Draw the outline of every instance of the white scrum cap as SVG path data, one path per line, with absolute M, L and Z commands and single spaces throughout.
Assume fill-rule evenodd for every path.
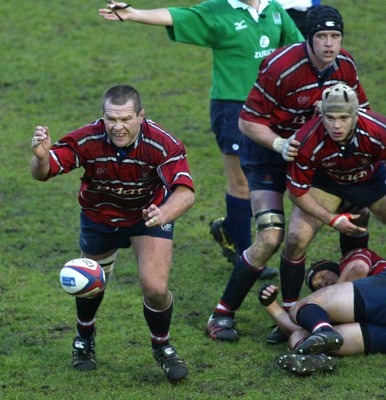
M 354 90 L 350 87 L 346 85 L 340 83 L 328 88 L 323 92 L 322 99 L 322 113 L 327 113 L 329 112 L 334 113 L 339 113 L 344 112 L 350 114 L 354 117 L 356 117 L 358 112 L 359 106 L 358 98 Z

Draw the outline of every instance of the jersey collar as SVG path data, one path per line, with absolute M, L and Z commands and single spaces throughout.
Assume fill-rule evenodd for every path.
M 324 70 L 323 71 L 319 71 L 313 64 L 310 56 L 308 51 L 307 42 L 303 42 L 303 47 L 309 63 L 316 76 L 317 76 L 318 82 L 319 87 L 322 87 L 325 81 L 336 71 L 340 68 L 340 63 L 338 57 L 341 53 L 339 53 L 335 60 Z
M 262 0 L 260 1 L 260 5 L 258 10 L 239 0 L 227 0 L 231 7 L 235 9 L 237 8 L 241 8 L 248 11 L 256 22 L 258 22 L 259 18 L 263 11 L 271 2 L 271 0 Z

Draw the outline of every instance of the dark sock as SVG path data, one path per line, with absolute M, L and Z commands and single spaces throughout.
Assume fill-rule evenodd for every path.
M 221 302 L 226 305 L 227 308 L 234 311 L 239 308 L 252 287 L 260 275 L 261 271 L 255 269 L 247 263 L 242 256 L 238 258 L 224 293 L 221 299 Z M 214 315 L 215 317 L 220 316 L 225 314 L 223 313 L 218 313 L 215 310 Z
M 160 311 L 154 310 L 148 307 L 144 300 L 144 305 L 143 310 L 145 319 L 147 323 L 151 333 L 152 348 L 154 349 L 162 347 L 169 344 L 169 330 L 172 316 L 173 308 L 173 300 L 167 309 Z
M 295 261 L 289 260 L 282 253 L 281 257 L 280 266 L 280 275 L 281 287 L 283 302 L 283 307 L 287 310 L 298 301 L 304 278 L 305 274 L 305 265 L 306 257 L 304 256 L 300 259 Z
M 102 301 L 104 296 L 104 291 L 101 294 L 93 298 L 82 298 L 76 297 L 76 304 L 77 314 L 78 320 L 86 324 L 88 325 L 77 323 L 77 329 L 80 336 L 86 339 L 91 337 L 95 330 L 94 324 L 87 324 L 92 322 L 95 317 L 97 311 Z
M 227 194 L 226 197 L 226 204 L 227 214 L 224 223 L 224 227 L 230 234 L 235 245 L 237 254 L 240 254 L 252 244 L 251 231 L 251 209 L 250 200 L 248 200 L 237 198 Z
M 331 331 L 332 329 L 330 320 L 326 312 L 323 308 L 316 304 L 312 303 L 313 304 L 306 304 L 299 308 L 296 317 L 297 324 L 301 326 L 309 332 L 313 333 L 316 331 Z
M 340 236 L 340 244 L 341 252 L 343 256 L 353 249 L 362 248 L 368 248 L 369 237 L 369 233 L 366 233 L 362 235 L 358 236 L 349 236 L 341 233 Z

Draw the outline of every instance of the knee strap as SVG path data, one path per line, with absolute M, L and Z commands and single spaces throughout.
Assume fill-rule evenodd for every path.
M 98 262 L 104 270 L 106 279 L 106 284 L 107 284 L 112 275 L 114 267 L 114 263 L 116 259 L 117 254 L 117 250 L 116 252 L 109 256 L 103 259 L 98 260 Z M 84 257 L 84 256 L 82 252 L 81 256 Z
M 284 212 L 281 210 L 275 210 L 267 209 L 269 210 L 258 211 L 254 216 L 255 221 L 256 225 L 256 233 L 257 233 L 263 230 L 269 229 L 284 230 L 285 228 L 285 223 Z

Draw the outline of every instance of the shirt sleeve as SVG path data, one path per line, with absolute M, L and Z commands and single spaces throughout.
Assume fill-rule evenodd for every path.
M 215 19 L 213 15 L 212 9 L 204 3 L 189 8 L 185 7 L 174 7 L 168 8 L 173 20 L 173 26 L 166 27 L 169 38 L 173 41 L 197 45 L 205 47 L 212 47 L 215 42 L 216 36 L 216 31 L 213 22 Z
M 246 100 L 240 115 L 240 118 L 247 121 L 261 124 L 266 126 L 270 126 L 272 118 L 277 107 L 275 106 L 281 102 L 281 91 L 280 86 L 276 84 L 276 80 L 272 76 L 270 72 L 265 71 L 266 64 L 265 60 L 261 65 L 257 79 L 255 84 L 252 88 Z
M 181 185 L 187 186 L 194 192 L 194 185 L 190 170 L 189 163 L 188 165 L 186 150 L 184 145 L 181 141 L 174 137 L 165 135 L 167 136 L 163 136 L 164 140 L 163 146 L 166 153 L 162 157 L 158 151 L 157 153 L 159 156 L 157 162 L 157 172 L 167 189 L 173 191 L 176 186 Z
M 69 134 L 53 145 L 50 150 L 50 169 L 49 178 L 62 174 L 67 173 L 75 169 L 80 167 L 80 158 L 77 152 L 76 148 L 76 144 L 70 134 Z

